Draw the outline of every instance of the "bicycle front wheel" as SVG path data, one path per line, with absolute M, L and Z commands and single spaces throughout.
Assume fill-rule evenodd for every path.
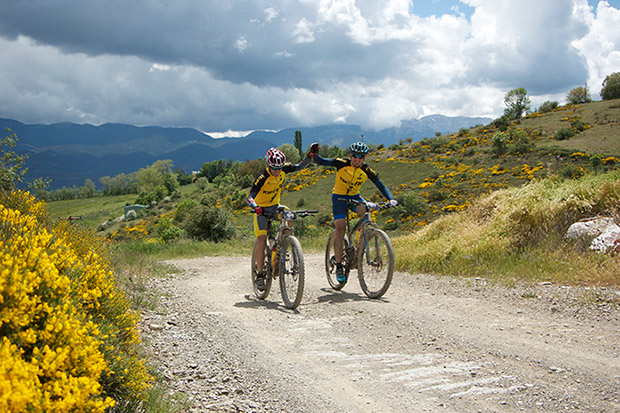
M 253 250 L 251 262 L 251 279 L 254 292 L 257 298 L 262 300 L 266 298 L 269 294 L 272 282 L 271 269 L 271 264 L 270 260 L 271 254 L 268 242 L 266 242 L 264 250 L 263 271 L 265 275 L 265 290 L 260 290 L 256 287 L 257 263 L 255 256 L 257 252 L 257 240 L 255 240 Z
M 294 309 L 298 307 L 302 299 L 304 287 L 304 279 L 305 275 L 304 262 L 304 258 L 299 240 L 293 236 L 283 236 L 280 252 L 280 263 L 279 270 L 280 286 L 282 298 L 286 307 L 290 309 Z
M 391 241 L 387 234 L 383 231 L 378 229 L 373 229 L 366 232 L 366 237 L 358 264 L 358 275 L 361 288 L 366 295 L 370 298 L 379 298 L 386 293 L 392 280 L 394 268 L 394 253 Z

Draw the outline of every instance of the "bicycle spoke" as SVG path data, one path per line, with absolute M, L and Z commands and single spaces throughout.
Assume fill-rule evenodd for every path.
M 364 256 L 361 263 L 358 267 L 358 271 L 360 278 L 360 284 L 365 294 L 371 298 L 377 298 L 382 296 L 388 289 L 392 279 L 394 264 L 394 257 L 391 243 L 387 234 L 380 230 L 372 230 L 367 233 L 367 237 L 364 250 Z
M 285 304 L 288 308 L 296 308 L 300 303 L 302 298 L 304 285 L 304 271 L 303 256 L 299 242 L 294 236 L 288 236 L 283 240 L 281 254 L 285 254 L 280 257 L 281 261 L 281 269 L 280 284 L 282 297 Z

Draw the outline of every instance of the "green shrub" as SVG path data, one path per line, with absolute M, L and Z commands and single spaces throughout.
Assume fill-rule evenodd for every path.
M 181 225 L 188 236 L 195 239 L 217 242 L 223 241 L 232 238 L 235 234 L 235 229 L 232 223 L 232 218 L 229 212 L 221 208 L 213 208 L 202 205 L 197 205 L 188 211 Z
M 499 132 L 493 136 L 492 142 L 493 150 L 496 155 L 501 155 L 505 153 L 506 152 L 508 137 L 507 133 Z
M 398 221 L 391 219 L 393 220 L 387 221 L 384 225 L 384 229 L 390 231 L 391 231 L 395 230 L 399 228 L 400 224 Z
M 159 186 L 155 190 L 147 192 L 141 192 L 136 199 L 135 203 L 143 205 L 150 205 L 155 202 L 157 202 L 161 200 L 168 194 L 168 190 L 163 186 Z
M 402 212 L 407 216 L 416 215 L 420 213 L 426 213 L 429 208 L 427 203 L 416 192 L 410 191 L 406 191 L 403 195 L 399 197 L 398 202 Z
M 586 126 L 586 125 L 583 121 L 579 120 L 576 120 L 571 123 L 571 127 L 577 131 L 577 132 L 581 132 L 585 130 Z
M 174 217 L 174 221 L 179 223 L 183 221 L 187 215 L 189 211 L 199 204 L 191 199 L 186 199 L 181 201 L 177 207 L 175 211 Z
M 319 226 L 329 226 L 332 222 L 333 221 L 331 213 L 322 213 L 324 214 L 319 214 L 317 217 L 317 222 Z
M 559 106 L 559 103 L 556 101 L 546 101 L 540 106 L 539 111 L 544 113 L 549 112 L 555 109 Z
M 513 129 L 510 133 L 510 137 L 513 145 L 512 152 L 515 153 L 519 153 L 523 154 L 529 152 L 533 145 L 525 131 L 521 129 Z
M 436 138 L 428 139 L 428 143 L 430 147 L 431 152 L 435 153 L 439 153 L 444 151 L 444 147 L 448 145 L 449 143 L 449 138 L 444 136 Z
M 495 119 L 493 122 L 491 122 L 490 126 L 499 129 L 499 131 L 506 131 L 515 117 L 507 114 L 503 114 L 500 118 Z
M 173 224 L 170 219 L 166 218 L 162 218 L 158 224 L 156 231 L 158 236 L 166 243 L 182 238 L 184 235 L 184 231 L 179 227 Z
M 293 224 L 294 232 L 297 237 L 315 236 L 320 234 L 320 229 L 316 225 L 312 224 L 310 217 L 305 217 L 307 218 L 303 218 L 295 220 Z
M 560 172 L 560 175 L 565 178 L 572 179 L 578 178 L 583 176 L 585 172 L 580 166 L 574 164 L 570 164 L 563 167 Z
M 564 128 L 559 130 L 558 130 L 554 136 L 555 141 L 556 140 L 567 140 L 573 137 L 576 133 L 574 129 L 570 128 Z

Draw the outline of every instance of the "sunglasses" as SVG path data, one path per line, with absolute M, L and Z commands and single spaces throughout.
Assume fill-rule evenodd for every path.
M 362 159 L 366 156 L 365 154 L 353 153 L 352 154 L 353 157 L 358 159 Z

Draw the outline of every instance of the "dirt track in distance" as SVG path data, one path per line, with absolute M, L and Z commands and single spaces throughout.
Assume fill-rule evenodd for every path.
M 152 359 L 158 362 L 172 388 L 189 396 L 192 411 L 295 412 L 407 412 L 462 411 L 471 412 L 556 411 L 577 410 L 595 412 L 620 411 L 620 293 L 609 289 L 590 290 L 549 285 L 505 287 L 488 284 L 484 279 L 455 279 L 418 274 L 397 273 L 384 299 L 370 300 L 361 292 L 355 273 L 341 292 L 330 289 L 324 274 L 322 254 L 305 255 L 306 287 L 301 307 L 290 311 L 283 306 L 276 281 L 267 300 L 259 301 L 252 295 L 249 272 L 249 259 L 242 257 L 206 257 L 198 259 L 167 261 L 179 271 L 163 279 L 153 280 L 153 293 L 161 296 L 160 309 L 143 314 L 143 335 Z

